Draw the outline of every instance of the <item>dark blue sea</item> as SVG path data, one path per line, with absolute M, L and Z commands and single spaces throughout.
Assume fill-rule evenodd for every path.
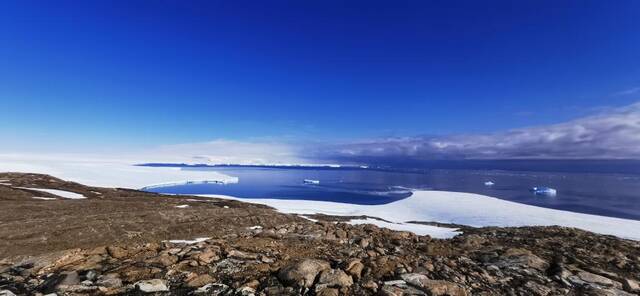
M 527 167 L 526 162 L 508 162 L 504 165 L 475 163 L 468 165 L 452 164 L 423 168 L 286 168 L 225 166 L 221 167 L 166 165 L 151 165 L 156 166 L 179 166 L 187 170 L 212 170 L 240 178 L 238 184 L 192 184 L 149 189 L 154 192 L 180 194 L 221 194 L 250 199 L 257 198 L 299 199 L 329 201 L 357 204 L 384 204 L 411 196 L 410 189 L 425 189 L 476 193 L 531 205 L 577 212 L 640 220 L 640 165 L 635 162 L 606 163 L 606 165 L 589 165 L 579 162 L 568 163 L 555 161 L 544 165 L 539 162 Z M 530 190 L 534 186 L 554 187 L 558 191 L 556 196 L 535 195 Z M 320 184 L 305 184 L 304 179 L 318 180 Z M 485 186 L 486 181 L 495 182 L 494 186 Z

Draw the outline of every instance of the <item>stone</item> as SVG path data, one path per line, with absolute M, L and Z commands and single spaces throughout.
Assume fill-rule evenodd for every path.
M 502 260 L 495 265 L 503 267 L 514 266 L 520 266 L 533 268 L 539 271 L 545 271 L 549 267 L 549 263 L 544 260 L 533 254 L 528 250 L 515 248 L 511 248 L 506 251 L 501 257 Z
M 356 281 L 360 279 L 363 270 L 365 266 L 364 265 L 360 260 L 356 259 L 348 261 L 345 267 L 346 272 L 353 277 Z
M 121 259 L 127 257 L 128 255 L 128 251 L 125 249 L 121 247 L 117 246 L 109 246 L 108 248 L 107 246 L 107 251 L 110 256 L 117 259 Z
M 328 287 L 349 287 L 353 284 L 353 280 L 351 276 L 350 276 L 340 269 L 332 269 L 321 272 L 320 277 L 318 281 L 318 285 L 325 285 Z
M 204 264 L 208 264 L 214 261 L 218 261 L 220 258 L 217 252 L 216 252 L 212 249 L 207 249 L 195 257 L 199 262 Z
M 142 292 L 147 293 L 162 292 L 169 291 L 165 281 L 161 279 L 153 279 L 151 280 L 144 280 L 136 282 L 134 285 L 135 288 Z
M 536 295 L 545 296 L 551 293 L 551 289 L 542 285 L 539 284 L 532 281 L 528 281 L 524 286 L 533 294 L 531 295 Z
M 0 290 L 0 296 L 16 296 L 12 291 L 8 290 Z
M 581 280 L 590 283 L 592 283 L 604 286 L 615 286 L 614 281 L 605 277 L 591 273 L 585 271 L 581 271 L 577 273 L 577 275 Z
M 327 261 L 314 259 L 307 259 L 289 264 L 280 269 L 278 273 L 278 278 L 287 285 L 294 285 L 304 287 L 311 287 L 319 273 L 326 270 L 330 270 L 331 266 Z
M 236 290 L 236 294 L 234 295 L 243 296 L 254 296 L 256 291 L 253 288 L 249 287 L 241 287 L 237 289 Z
M 167 254 L 163 254 L 158 257 L 157 257 L 155 261 L 165 267 L 168 267 L 178 262 L 178 257 L 176 256 L 171 255 Z
M 379 291 L 378 295 L 383 296 L 403 296 L 405 290 L 399 287 L 387 285 L 384 285 Z
M 466 289 L 462 286 L 458 284 L 452 282 L 441 280 L 430 280 L 427 276 L 420 274 L 413 273 L 409 274 L 403 274 L 401 278 L 410 285 L 417 288 L 422 291 L 426 292 L 430 295 L 436 296 L 439 295 L 462 296 L 468 295 Z
M 112 273 L 111 274 L 107 274 L 99 277 L 96 283 L 97 285 L 102 286 L 109 288 L 118 288 L 122 287 L 122 281 L 119 277 L 118 274 Z
M 256 254 L 248 253 L 236 250 L 230 250 L 228 253 L 228 257 L 247 260 L 254 260 L 258 258 L 258 255 Z
M 194 292 L 195 295 L 210 295 L 214 296 L 219 295 L 224 295 L 229 289 L 230 288 L 226 285 L 218 283 L 211 283 L 213 284 L 208 284 L 197 289 Z
M 378 284 L 375 282 L 371 280 L 370 280 L 361 285 L 363 286 L 362 287 L 368 290 L 370 290 L 374 292 L 376 292 L 378 288 Z
M 634 293 L 639 293 L 640 291 L 640 285 L 635 281 L 631 279 L 624 279 L 623 282 L 623 286 L 626 291 Z
M 317 296 L 339 296 L 340 294 L 338 289 L 332 288 L 325 288 L 316 293 Z
M 62 281 L 58 284 L 61 285 L 69 286 L 74 285 L 78 285 L 80 282 L 80 278 L 77 272 L 76 271 L 73 271 L 69 272 L 64 272 L 62 273 L 63 277 Z
M 210 275 L 206 274 L 201 274 L 203 275 L 199 275 L 192 279 L 187 282 L 187 286 L 190 287 L 194 288 L 201 287 L 214 281 L 214 280 Z

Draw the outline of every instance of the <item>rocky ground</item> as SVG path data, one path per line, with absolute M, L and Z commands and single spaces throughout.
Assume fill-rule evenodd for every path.
M 91 188 L 42 175 L 0 174 L 0 291 L 0 295 L 48 295 L 237 295 L 636 295 L 640 294 L 640 243 L 568 228 L 553 227 L 497 228 L 463 228 L 463 234 L 451 239 L 443 240 L 380 228 L 372 225 L 352 225 L 344 223 L 344 218 L 316 216 L 317 223 L 297 216 L 278 213 L 264 206 L 224 200 L 205 200 L 184 196 L 164 196 L 122 189 Z M 42 193 L 17 187 L 34 187 L 67 190 L 86 195 L 84 200 L 36 200 L 33 196 L 42 197 Z M 206 236 L 202 241 L 170 242 L 175 239 L 190 239 Z M 188 203 L 188 208 L 175 208 Z

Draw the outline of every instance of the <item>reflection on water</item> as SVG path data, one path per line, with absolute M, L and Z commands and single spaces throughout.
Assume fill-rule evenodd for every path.
M 213 170 L 239 178 L 239 184 L 218 185 L 214 184 L 194 184 L 150 189 L 155 192 L 182 194 L 216 194 L 229 195 L 245 198 L 268 198 L 330 201 L 357 204 L 384 204 L 411 196 L 408 188 L 478 193 L 516 202 L 564 210 L 640 220 L 640 176 L 636 175 L 541 172 L 522 172 L 487 170 L 428 170 L 418 173 L 349 169 L 326 170 L 310 169 L 234 168 L 195 168 L 201 170 Z M 544 196 L 532 194 L 530 189 L 536 186 L 545 186 L 557 189 L 557 196 Z M 319 184 L 305 184 L 304 179 L 319 180 Z M 488 181 L 495 182 L 490 186 L 484 185 Z

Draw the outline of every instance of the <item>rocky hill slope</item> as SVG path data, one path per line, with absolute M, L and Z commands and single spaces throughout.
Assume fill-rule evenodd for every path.
M 463 234 L 451 239 L 443 240 L 380 228 L 372 225 L 352 225 L 341 222 L 343 218 L 320 216 L 321 221 L 311 221 L 295 215 L 280 214 L 265 206 L 239 202 L 183 196 L 164 196 L 130 190 L 87 187 L 42 175 L 0 173 L 0 295 L 45 295 L 51 293 L 58 295 L 404 295 L 637 295 L 640 291 L 640 243 L 568 228 L 553 227 L 497 228 L 462 228 Z M 82 195 L 85 199 L 67 199 L 34 188 L 58 189 Z

